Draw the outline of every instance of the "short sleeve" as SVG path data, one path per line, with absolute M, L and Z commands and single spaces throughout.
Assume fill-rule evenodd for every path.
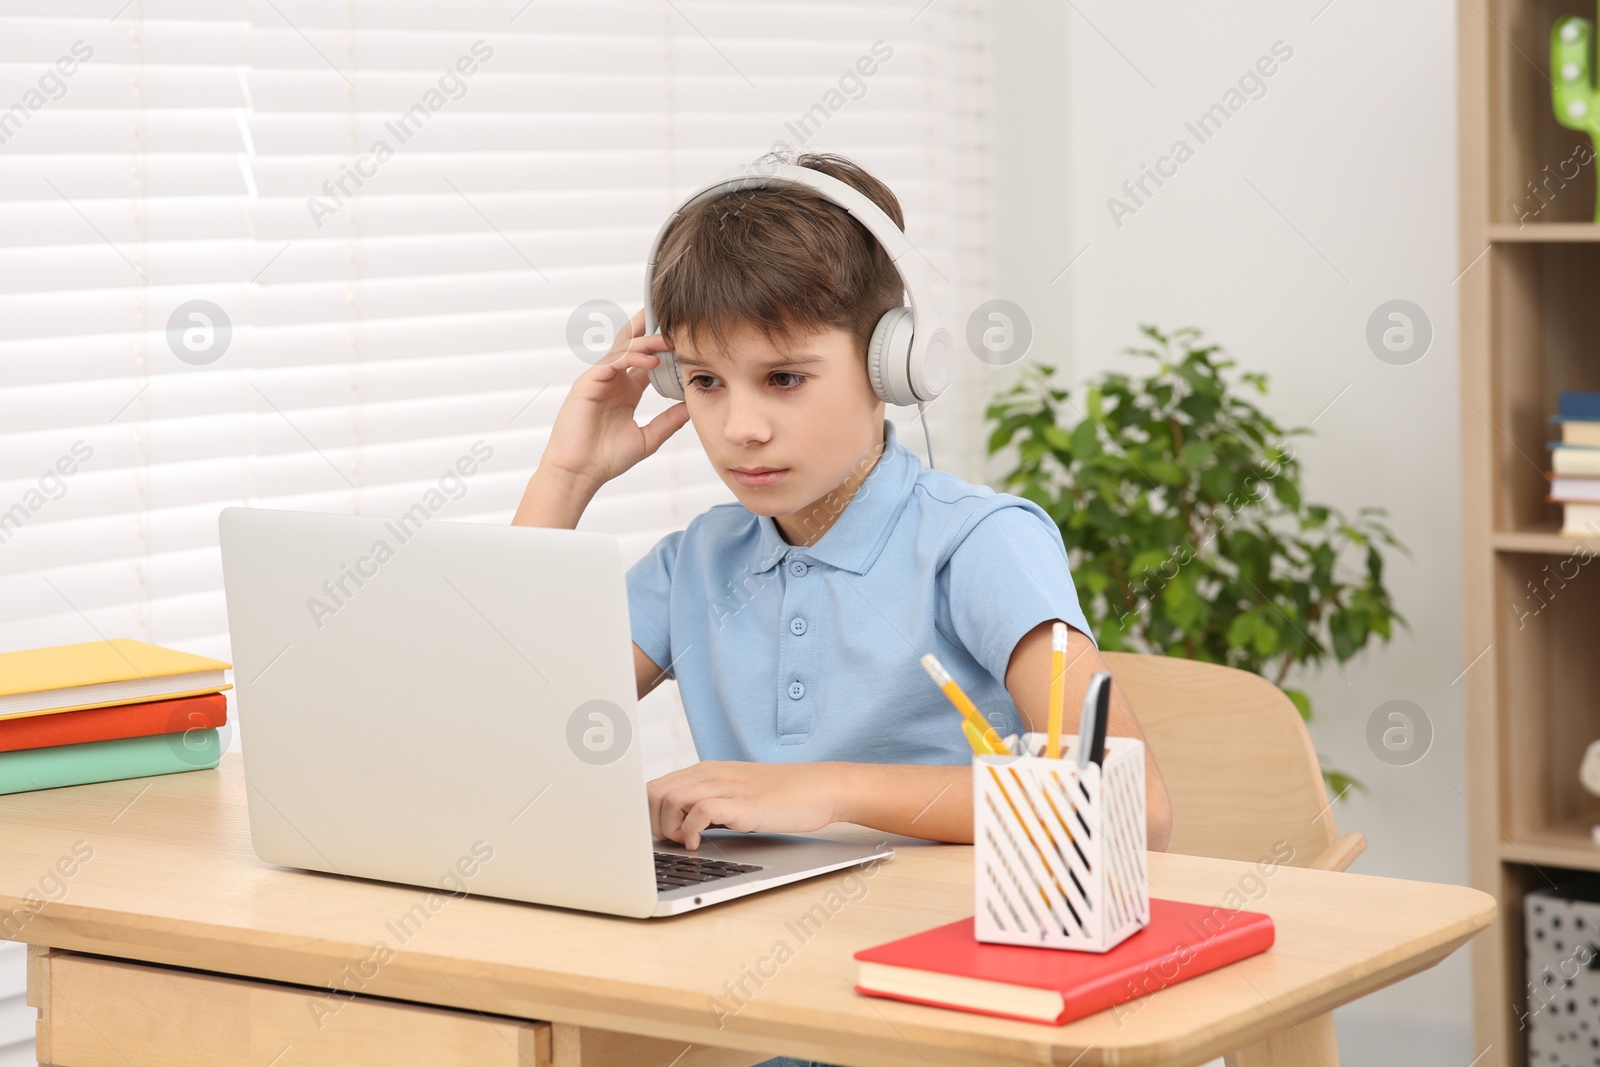
M 998 682 L 1003 684 L 1012 653 L 1020 639 L 1042 622 L 1058 618 L 1094 639 L 1071 576 L 1064 544 L 1054 522 L 1038 505 L 1017 496 L 1015 504 L 1000 507 L 979 519 L 950 555 L 947 564 L 947 615 L 955 637 Z
M 632 640 L 657 666 L 663 668 L 669 677 L 676 678 L 671 669 L 670 598 L 673 568 L 684 531 L 671 532 L 659 540 L 654 547 L 628 569 L 625 576 Z

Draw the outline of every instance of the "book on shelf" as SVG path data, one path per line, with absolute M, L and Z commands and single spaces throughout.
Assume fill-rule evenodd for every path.
M 1548 475 L 1551 481 L 1547 501 L 1559 503 L 1600 503 L 1600 477 L 1561 475 L 1553 472 Z
M 1552 473 L 1557 476 L 1588 477 L 1600 477 L 1600 448 L 1564 446 L 1559 442 L 1552 442 L 1547 446 L 1551 449 Z
M 1549 483 L 1546 501 L 1563 505 L 1563 517 L 1560 532 L 1563 536 L 1600 539 L 1600 391 L 1562 390 L 1559 396 L 1558 413 L 1550 416 L 1550 421 L 1560 425 L 1561 439 L 1548 444 L 1551 454 L 1551 469 L 1547 476 Z
M 1564 390 L 1560 393 L 1558 414 L 1550 416 L 1550 422 L 1559 424 L 1561 429 L 1561 444 L 1567 446 L 1600 447 L 1600 392 Z
M 1600 448 L 1600 422 L 1566 420 L 1561 422 L 1561 444 L 1568 446 L 1578 446 L 1592 448 Z
M 1587 391 L 1563 390 L 1559 397 L 1558 419 L 1564 420 L 1600 422 L 1600 391 Z
M 67 712 L 213 693 L 231 688 L 224 678 L 229 663 L 124 637 L 107 640 L 0 653 L 0 719 Z
M 977 942 L 972 917 L 854 953 L 859 968 L 855 989 L 862 994 L 1015 1019 L 1059 1025 L 1150 995 L 1161 989 L 1268 950 L 1276 936 L 1271 918 L 1263 914 L 1151 897 L 1149 924 L 1106 953 Z
M 1562 536 L 1578 537 L 1590 539 L 1600 539 L 1600 504 L 1584 503 L 1565 503 L 1563 507 L 1564 516 L 1560 532 Z

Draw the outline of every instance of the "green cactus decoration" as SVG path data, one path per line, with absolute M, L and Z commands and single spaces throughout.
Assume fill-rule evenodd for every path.
M 1592 42 L 1594 25 L 1583 17 L 1570 16 L 1559 19 L 1552 28 L 1550 49 L 1553 78 L 1552 98 L 1556 119 L 1566 128 L 1588 133 L 1595 146 L 1600 149 L 1600 93 L 1596 87 Z M 1596 197 L 1595 222 L 1600 225 L 1600 196 Z

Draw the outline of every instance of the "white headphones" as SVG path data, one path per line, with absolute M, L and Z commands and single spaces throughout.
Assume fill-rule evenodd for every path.
M 645 272 L 645 335 L 655 333 L 657 328 L 651 301 L 651 290 L 661 243 L 669 227 L 692 205 L 727 192 L 754 187 L 787 184 L 807 186 L 850 213 L 874 235 L 892 259 L 910 297 L 910 307 L 893 307 L 880 318 L 871 336 L 867 356 L 868 373 L 877 396 L 894 405 L 923 405 L 935 399 L 950 383 L 953 360 L 952 338 L 938 313 L 930 285 L 912 246 L 890 217 L 869 198 L 845 182 L 809 168 L 779 163 L 746 164 L 702 187 L 674 211 L 659 230 L 651 246 Z M 685 400 L 684 384 L 672 350 L 663 350 L 658 365 L 649 371 L 650 382 L 660 394 L 675 400 Z

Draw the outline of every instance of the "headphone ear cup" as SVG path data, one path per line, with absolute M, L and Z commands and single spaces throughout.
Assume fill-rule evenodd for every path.
M 887 403 L 898 405 L 914 403 L 916 398 L 909 396 L 909 358 L 913 334 L 911 308 L 903 306 L 889 309 L 879 320 L 869 341 L 867 359 L 869 378 L 876 394 Z
M 674 350 L 664 350 L 657 353 L 659 360 L 657 365 L 648 371 L 650 382 L 657 392 L 671 399 L 681 401 L 686 399 L 680 372 L 675 360 Z

